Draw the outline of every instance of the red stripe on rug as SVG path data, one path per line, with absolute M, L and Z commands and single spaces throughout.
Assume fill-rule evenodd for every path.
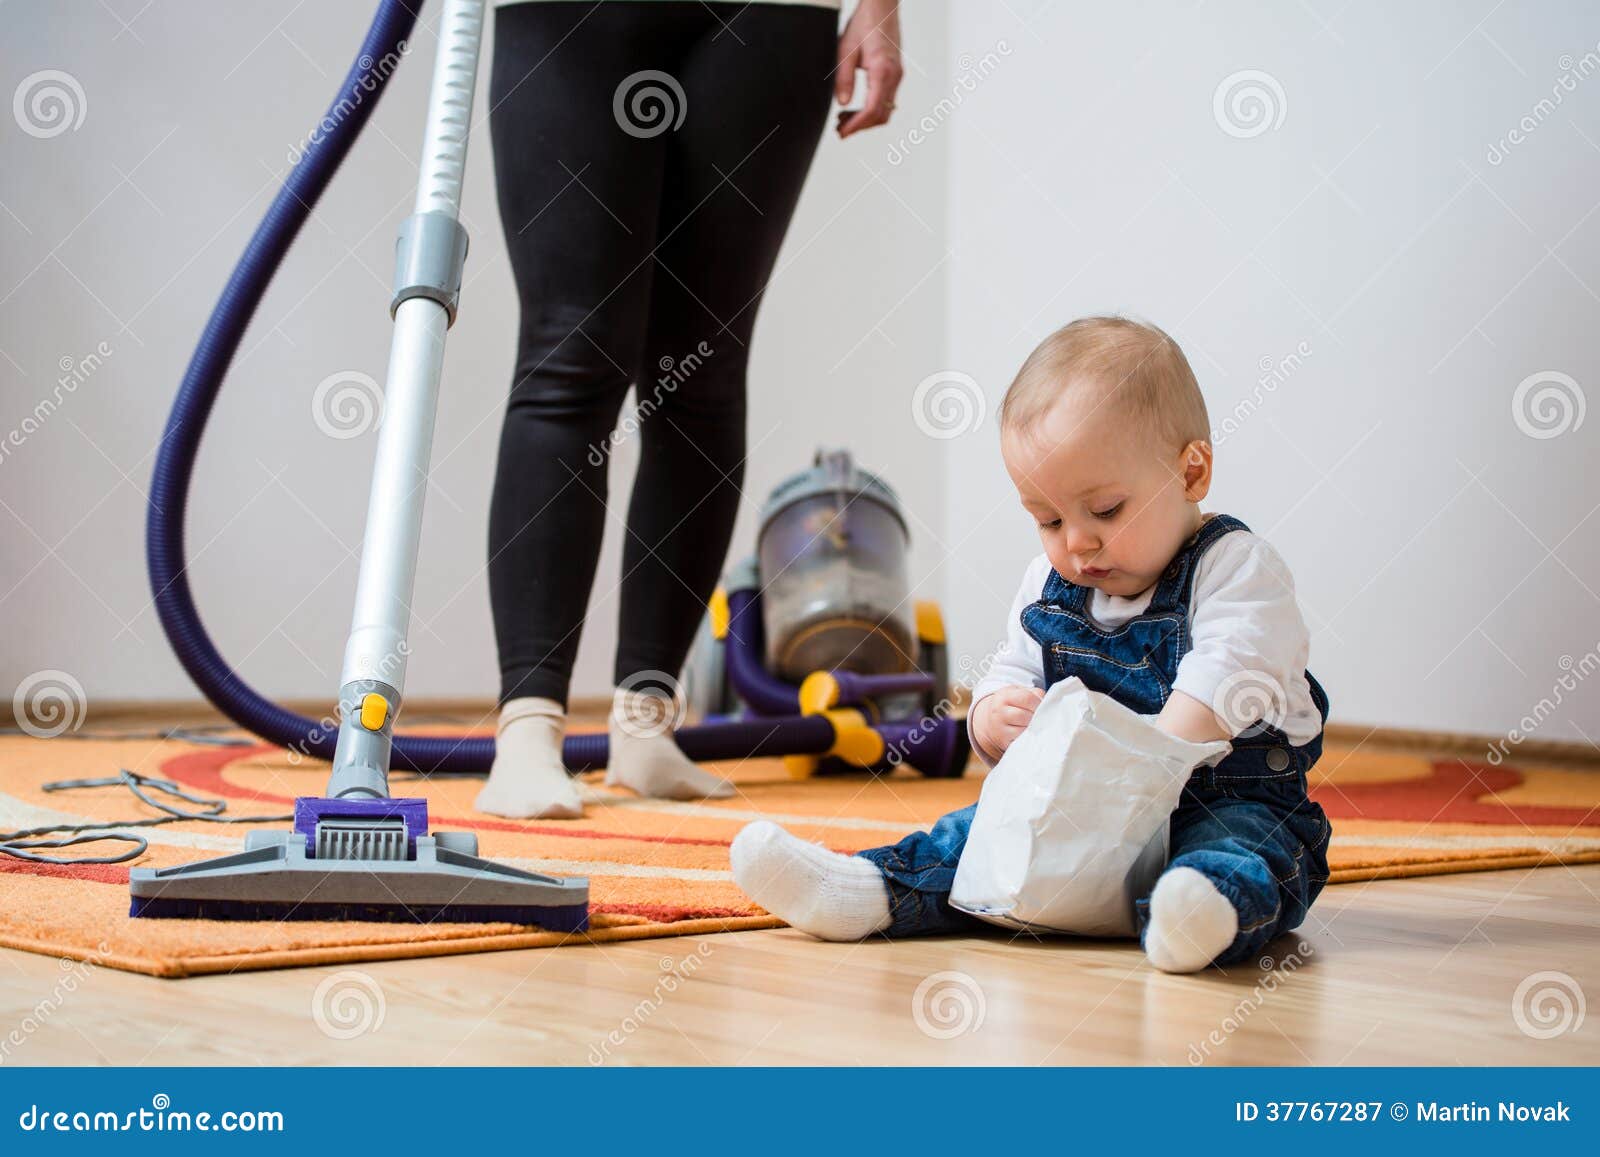
M 1553 826 L 1573 828 L 1593 824 L 1599 808 L 1505 803 L 1496 799 L 1482 799 L 1524 785 L 1525 775 L 1515 768 L 1457 761 L 1433 761 L 1427 777 L 1406 780 L 1320 785 L 1310 793 L 1331 819 L 1391 820 L 1512 826 Z
M 616 903 L 591 905 L 591 913 L 634 915 L 648 918 L 658 922 L 670 922 L 694 918 L 726 918 L 745 917 L 760 914 L 748 909 L 737 909 L 722 907 L 698 907 L 648 904 Z
M 129 884 L 129 870 L 126 866 L 114 864 L 78 864 L 64 865 L 39 863 L 0 854 L 0 873 L 31 875 L 54 878 L 79 879 L 103 883 L 125 885 Z

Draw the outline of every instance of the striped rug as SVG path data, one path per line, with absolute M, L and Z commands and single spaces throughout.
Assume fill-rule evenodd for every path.
M 428 797 L 435 828 L 476 830 L 483 855 L 541 872 L 591 878 L 592 928 L 586 938 L 598 941 L 771 927 L 779 922 L 748 902 L 731 881 L 726 848 L 742 824 L 763 817 L 843 852 L 890 842 L 977 798 L 979 778 L 934 782 L 903 772 L 889 778 L 843 777 L 793 782 L 775 759 L 707 765 L 738 783 L 737 797 L 703 804 L 644 800 L 585 777 L 587 815 L 577 820 L 510 822 L 473 814 L 477 778 L 394 779 L 394 793 Z M 1540 766 L 1509 766 L 1344 747 L 1330 743 L 1313 775 L 1313 792 L 1336 827 L 1330 854 L 1333 882 L 1497 868 L 1600 861 L 1600 772 Z M 227 923 L 133 920 L 127 917 L 128 865 L 50 867 L 0 856 L 0 944 L 169 978 L 250 969 L 547 946 L 585 939 L 510 925 L 405 925 L 348 923 Z M 0 737 L 0 828 L 8 831 L 53 823 L 122 819 L 154 814 L 119 786 L 47 794 L 39 788 L 47 780 L 112 775 L 120 767 L 176 780 L 197 795 L 226 798 L 231 816 L 284 813 L 297 795 L 317 795 L 325 784 L 326 765 L 294 761 L 279 748 L 202 746 L 170 740 Z M 151 845 L 140 866 L 173 864 L 242 849 L 244 829 L 189 821 L 143 830 Z

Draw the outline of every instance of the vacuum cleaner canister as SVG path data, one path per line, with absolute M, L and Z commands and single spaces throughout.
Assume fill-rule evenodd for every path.
M 159 869 L 135 868 L 130 871 L 132 917 L 267 920 L 372 920 L 396 922 L 505 922 L 556 931 L 580 931 L 587 927 L 587 880 L 549 877 L 478 857 L 474 832 L 428 832 L 427 801 L 419 798 L 333 799 L 303 797 L 296 800 L 294 831 L 250 831 L 243 853 Z
M 915 670 L 918 654 L 907 570 L 908 532 L 897 495 L 882 478 L 856 466 L 848 450 L 818 450 L 813 467 L 791 477 L 776 487 L 762 509 L 758 545 L 767 667 L 781 678 L 797 683 L 813 671 L 843 669 L 878 675 Z

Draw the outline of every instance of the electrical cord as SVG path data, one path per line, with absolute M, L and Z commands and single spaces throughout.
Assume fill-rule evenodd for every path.
M 52 781 L 41 785 L 44 792 L 124 785 L 142 802 L 167 814 L 143 819 L 54 825 L 0 833 L 0 854 L 31 862 L 58 865 L 122 863 L 136 858 L 146 852 L 149 842 L 140 836 L 112 829 L 156 826 L 188 820 L 228 824 L 277 823 L 292 821 L 294 815 L 248 816 L 225 816 L 227 801 L 192 795 L 174 782 L 121 768 L 117 776 Z M 64 858 L 33 853 L 32 848 L 56 848 L 101 841 L 117 841 L 134 845 L 130 850 L 111 856 Z M 147 788 L 201 807 L 199 811 L 189 811 L 149 795 Z M 40 838 L 64 833 L 63 838 L 50 839 Z
M 196 727 L 175 727 L 146 731 L 71 731 L 49 737 L 54 740 L 128 741 L 135 740 L 174 740 L 208 746 L 233 747 L 257 746 L 257 741 L 240 737 L 209 734 L 216 731 L 236 729 L 231 725 Z M 23 727 L 0 727 L 0 735 L 34 735 Z

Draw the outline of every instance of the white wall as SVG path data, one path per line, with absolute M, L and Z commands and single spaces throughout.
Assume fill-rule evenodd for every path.
M 973 659 L 988 651 L 1034 538 L 1000 471 L 992 412 L 1021 357 L 1051 328 L 1084 312 L 1131 311 L 1169 328 L 1189 352 L 1217 423 L 1244 414 L 1220 445 L 1214 502 L 1272 538 L 1294 567 L 1313 638 L 1312 663 L 1343 721 L 1494 733 L 1513 726 L 1600 642 L 1600 523 L 1592 519 L 1596 419 L 1544 440 L 1521 432 L 1511 410 L 1518 383 L 1544 370 L 1594 382 L 1600 234 L 1600 76 L 1585 75 L 1550 108 L 1536 107 L 1600 42 L 1600 20 L 1582 3 L 1099 6 L 1009 2 L 907 6 L 908 77 L 892 129 L 822 146 L 758 327 L 752 376 L 751 461 L 735 550 L 749 549 L 758 499 L 823 441 L 848 443 L 896 484 L 912 508 L 919 592 L 944 599 L 957 649 Z M 191 695 L 150 611 L 140 547 L 152 446 L 211 301 L 282 175 L 288 150 L 320 112 L 364 26 L 366 4 L 303 6 L 285 16 L 256 6 L 161 2 L 119 22 L 104 5 L 9 5 L 1 97 L 34 71 L 58 67 L 82 81 L 88 113 L 80 129 L 40 141 L 0 116 L 0 368 L 7 430 L 53 389 L 61 359 L 81 360 L 105 340 L 113 353 L 45 424 L 0 460 L 0 609 L 9 635 L 0 659 L 4 687 L 45 666 L 75 672 L 95 699 Z M 336 370 L 384 376 L 391 238 L 408 209 L 432 39 L 425 33 L 262 309 L 206 438 L 189 522 L 194 586 L 225 653 L 267 693 L 331 695 L 347 626 L 373 441 L 328 439 L 312 423 L 311 392 Z M 482 566 L 489 486 L 516 314 L 495 215 L 486 131 L 477 136 L 464 207 L 475 243 L 462 316 L 452 332 L 418 591 L 411 694 L 491 695 L 496 673 Z M 916 383 L 943 370 L 971 375 L 988 402 L 982 428 L 955 439 L 927 438 L 910 413 Z M 1282 89 L 1282 124 L 1252 137 L 1228 135 L 1213 112 L 1218 84 L 1244 69 L 1268 73 Z M 574 692 L 603 692 L 613 643 L 619 535 L 611 526 Z M 1600 735 L 1600 689 L 1583 682 L 1537 732 L 1546 739 Z M 1536 127 L 1492 164 L 1488 151 L 1526 116 Z M 1280 384 L 1257 380 L 1300 347 L 1308 351 Z M 632 469 L 626 446 L 612 483 L 620 512 Z
M 1341 721 L 1494 733 L 1512 727 L 1600 642 L 1600 521 L 1594 514 L 1600 425 L 1593 417 L 1557 438 L 1527 437 L 1513 419 L 1513 392 L 1528 375 L 1559 370 L 1589 389 L 1599 380 L 1600 257 L 1600 74 L 1576 81 L 1556 108 L 1534 111 L 1569 68 L 1600 72 L 1600 13 L 1586 3 L 1385 4 L 961 4 L 953 7 L 950 53 L 980 56 L 1003 39 L 1013 50 L 949 120 L 951 231 L 949 366 L 974 376 L 993 410 L 1028 349 L 1054 327 L 1087 312 L 1130 311 L 1168 328 L 1190 355 L 1217 427 L 1243 402 L 1247 414 L 1219 447 L 1211 509 L 1235 514 L 1276 543 L 1292 567 L 1313 637 L 1311 661 Z M 963 641 L 995 633 L 1019 568 L 1039 547 L 1000 469 L 992 418 L 982 431 L 951 442 L 948 540 L 958 548 L 949 594 L 954 630 Z M 1253 136 L 1230 136 L 1213 113 L 1217 87 L 1240 70 L 1268 72 L 1281 88 L 1282 124 Z M 1600 737 L 1600 679 L 1578 685 L 1536 734 L 1549 740 Z M 1497 164 L 1487 151 L 1527 114 L 1541 122 Z M 1310 352 L 1282 383 L 1257 390 L 1262 373 L 1304 344 Z
M 286 170 L 288 152 L 323 111 L 364 31 L 369 4 L 305 5 L 295 9 L 194 0 L 150 5 L 123 28 L 104 5 L 12 4 L 0 48 L 5 94 L 38 69 L 63 69 L 82 84 L 87 114 L 78 129 L 36 140 L 6 114 L 0 177 L 0 365 L 7 431 L 56 390 L 59 360 L 82 361 L 104 340 L 112 352 L 45 422 L 0 459 L 0 610 L 7 628 L 0 681 L 7 690 L 41 667 L 71 672 L 95 699 L 192 697 L 194 690 L 166 648 L 145 581 L 141 535 L 153 451 L 179 379 L 217 293 Z M 349 621 L 374 438 L 330 439 L 313 422 L 312 393 L 327 375 L 349 370 L 384 379 L 394 230 L 410 210 L 434 36 L 426 28 L 264 302 L 205 436 L 188 520 L 192 585 L 222 652 L 271 696 L 332 696 Z M 735 551 L 751 550 L 754 506 L 780 477 L 807 464 L 818 441 L 845 441 L 902 487 L 918 521 L 944 523 L 937 454 L 905 430 L 896 382 L 938 362 L 946 298 L 936 262 L 945 232 L 943 144 L 893 168 L 874 139 L 836 140 L 830 124 L 758 322 L 751 377 L 750 462 Z M 484 569 L 488 500 L 502 408 L 514 355 L 516 304 L 497 220 L 486 121 L 486 51 L 463 211 L 473 239 L 462 311 L 450 337 L 416 598 L 409 695 L 492 696 L 498 683 Z M 622 532 L 611 523 L 573 693 L 608 691 Z M 930 4 L 908 21 L 906 101 L 922 100 L 943 60 L 944 7 Z M 625 510 L 636 450 L 625 441 L 611 477 L 618 519 Z

